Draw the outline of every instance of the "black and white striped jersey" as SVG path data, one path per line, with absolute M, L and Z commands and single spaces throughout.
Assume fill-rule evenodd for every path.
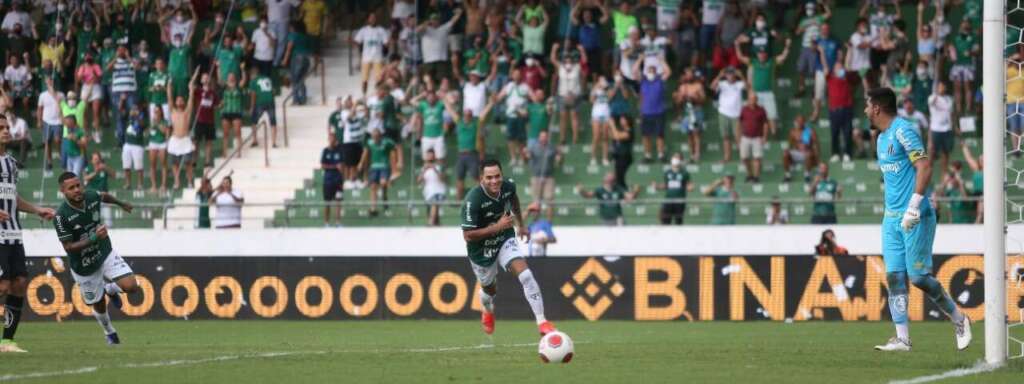
M 11 219 L 0 222 L 0 245 L 16 245 L 22 243 L 22 228 L 18 216 L 17 207 L 18 193 L 17 189 L 18 173 L 19 164 L 15 158 L 9 154 L 0 155 L 0 210 L 7 212 Z

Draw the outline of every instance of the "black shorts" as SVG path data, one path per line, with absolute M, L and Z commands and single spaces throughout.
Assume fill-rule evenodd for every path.
M 25 250 L 22 244 L 16 244 L 14 245 L 0 245 L 0 280 L 12 280 L 17 277 L 26 277 L 27 275 Z
M 952 131 L 940 132 L 931 131 L 930 134 L 934 151 L 947 155 L 950 154 L 954 146 L 954 134 Z
M 223 113 L 221 116 L 222 120 L 231 120 L 242 119 L 242 117 L 241 113 Z
M 323 184 L 322 192 L 324 201 L 343 201 L 343 183 L 339 182 L 334 182 L 325 180 Z
M 360 143 L 347 143 L 342 145 L 342 153 L 343 161 L 344 165 L 352 167 L 357 166 L 362 156 L 363 148 Z
M 397 145 L 402 144 L 401 129 L 385 129 L 383 135 L 385 138 L 389 138 Z
M 253 111 L 251 118 L 252 123 L 257 123 L 263 114 L 266 113 L 270 122 L 271 126 L 277 126 L 276 113 L 276 108 L 272 105 L 256 105 Z
M 664 117 L 663 115 L 643 115 L 641 121 L 641 127 L 642 135 L 648 137 L 654 136 L 655 137 L 664 137 L 665 130 Z
M 521 143 L 526 141 L 526 119 L 519 117 L 510 117 L 507 121 L 507 125 L 506 138 L 509 140 L 519 142 Z
M 456 176 L 456 180 L 464 180 L 468 174 L 473 180 L 479 179 L 479 155 L 475 152 L 463 152 L 458 154 L 455 170 Z
M 212 123 L 207 123 L 197 122 L 195 125 L 195 139 L 200 140 L 207 140 L 212 141 L 216 140 L 216 133 Z

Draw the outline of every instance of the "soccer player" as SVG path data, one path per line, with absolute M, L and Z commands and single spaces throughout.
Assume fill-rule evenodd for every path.
M 103 328 L 108 345 L 121 344 L 118 335 L 111 323 L 105 295 L 114 307 L 121 308 L 123 303 L 119 293 L 135 293 L 138 288 L 132 269 L 122 257 L 112 249 L 107 227 L 101 224 L 100 203 L 114 204 L 130 214 L 133 208 L 130 203 L 124 202 L 107 193 L 84 189 L 81 181 L 78 176 L 70 172 L 64 172 L 58 179 L 61 193 L 65 196 L 65 202 L 58 208 L 54 222 L 57 236 L 68 256 L 74 281 L 79 285 L 84 302 L 92 307 L 94 316 Z
M 868 101 L 864 112 L 873 126 L 879 130 L 876 151 L 885 186 L 885 211 L 881 234 L 884 260 L 886 265 L 889 309 L 896 329 L 896 335 L 883 345 L 874 346 L 877 351 L 911 351 L 911 344 L 907 314 L 908 298 L 907 280 L 920 289 L 951 319 L 955 327 L 955 337 L 957 349 L 962 350 L 968 347 L 971 340 L 970 319 L 960 311 L 949 295 L 932 275 L 932 249 L 936 225 L 935 211 L 926 197 L 931 193 L 931 164 L 921 140 L 910 121 L 897 116 L 896 94 L 889 88 L 877 88 L 868 92 Z
M 0 298 L 5 298 L 2 338 L 0 342 L 0 352 L 26 352 L 13 341 L 18 327 L 25 298 L 26 289 L 28 284 L 25 252 L 23 246 L 20 222 L 16 211 L 35 214 L 46 220 L 52 219 L 54 215 L 53 209 L 37 207 L 17 195 L 18 163 L 7 151 L 6 145 L 11 142 L 10 123 L 5 115 L 0 114 Z
M 466 242 L 470 264 L 481 286 L 480 298 L 483 309 L 481 319 L 484 332 L 489 335 L 494 332 L 494 299 L 497 292 L 496 278 L 499 266 L 517 276 L 522 285 L 525 297 L 535 317 L 541 335 L 555 331 L 554 325 L 545 319 L 542 294 L 539 286 L 525 260 L 526 254 L 516 238 L 516 232 L 527 241 L 530 237 L 523 219 L 515 184 L 509 179 L 503 179 L 501 164 L 495 159 L 485 159 L 480 166 L 480 185 L 473 188 L 466 195 L 461 213 L 463 237 Z

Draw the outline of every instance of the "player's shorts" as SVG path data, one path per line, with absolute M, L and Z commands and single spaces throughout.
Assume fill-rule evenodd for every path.
M 745 160 L 750 158 L 759 159 L 763 158 L 763 143 L 761 137 L 751 137 L 741 136 L 739 140 L 739 151 L 740 159 Z
M 195 132 L 194 137 L 198 140 L 205 140 L 212 141 L 216 140 L 216 133 L 212 123 L 208 123 L 197 122 L 195 125 Z
M 423 136 L 421 142 L 421 156 L 425 158 L 428 150 L 433 149 L 435 155 L 437 159 L 444 159 L 446 156 L 446 145 L 443 136 L 435 137 L 434 138 Z
M 140 171 L 144 169 L 143 158 L 144 158 L 145 150 L 142 146 L 131 144 L 125 144 L 122 149 L 122 169 L 127 170 L 133 170 Z
M 323 199 L 325 201 L 342 201 L 344 196 L 343 191 L 343 183 L 339 181 L 327 181 L 325 180 L 322 187 Z
M 824 71 L 816 71 L 814 75 L 814 91 L 813 96 L 814 100 L 824 100 L 826 95 L 826 86 L 827 88 L 826 77 Z
M 951 66 L 953 67 L 950 70 L 950 79 L 953 81 L 974 81 L 974 71 L 973 67 L 969 65 L 964 65 L 959 64 Z
M 0 245 L 0 280 L 11 280 L 17 277 L 27 277 L 26 258 L 24 248 L 22 244 L 13 244 L 11 245 Z
M 342 144 L 342 158 L 344 166 L 354 167 L 358 165 L 361 159 L 363 152 L 363 146 L 358 141 L 353 143 L 346 143 Z
M 370 184 L 383 184 L 389 181 L 391 172 L 390 168 L 379 168 L 375 169 L 371 168 L 368 173 L 368 180 Z
M 459 153 L 455 167 L 456 180 L 464 180 L 468 175 L 471 179 L 475 180 L 479 179 L 479 154 L 474 151 L 470 152 L 463 152 Z
M 933 210 L 929 208 L 921 211 L 921 222 L 908 232 L 904 232 L 901 226 L 902 212 L 887 211 L 882 223 L 882 248 L 883 258 L 886 265 L 886 272 L 906 272 L 911 276 L 918 276 L 930 274 L 932 270 L 932 249 L 936 226 L 936 218 Z
M 481 266 L 470 261 L 470 264 L 477 279 L 482 287 L 493 286 L 496 282 L 499 264 L 503 270 L 507 271 L 511 262 L 516 259 L 526 257 L 525 251 L 516 238 L 513 237 L 506 240 L 502 245 L 498 253 L 497 260 L 489 266 Z
M 665 132 L 664 115 L 643 115 L 641 118 L 641 132 L 644 137 L 656 137 L 663 138 Z
M 758 100 L 758 104 L 762 106 L 765 110 L 768 119 L 773 121 L 778 120 L 778 115 L 776 101 L 775 96 L 773 92 L 769 91 L 770 92 L 755 92 Z
M 104 299 L 105 293 L 104 284 L 108 281 L 115 282 L 123 277 L 133 275 L 133 271 L 126 261 L 118 254 L 116 250 L 112 250 L 105 260 L 100 268 L 90 275 L 84 276 L 79 275 L 73 271 L 70 271 L 74 280 L 79 286 L 85 304 L 90 305 L 95 304 Z

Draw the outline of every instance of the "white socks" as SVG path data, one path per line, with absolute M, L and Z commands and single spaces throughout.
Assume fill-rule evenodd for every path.
M 104 330 L 105 334 L 109 335 L 117 332 L 113 327 L 109 315 L 109 311 L 104 313 L 100 313 L 94 309 L 93 314 L 96 319 Z
M 105 284 L 104 289 L 106 294 L 109 295 L 113 295 L 121 293 L 123 293 L 123 291 L 116 283 L 112 282 Z
M 485 312 L 492 313 L 494 312 L 494 296 L 487 294 L 482 288 L 479 292 L 480 300 L 482 306 Z
M 903 324 L 895 324 L 896 332 L 898 338 L 902 340 L 908 341 L 910 340 L 909 335 L 909 324 L 905 323 Z
M 540 324 L 546 321 L 544 314 L 544 306 L 540 288 L 533 275 L 531 270 L 526 269 L 517 276 L 522 285 L 525 297 L 535 316 L 537 324 Z

